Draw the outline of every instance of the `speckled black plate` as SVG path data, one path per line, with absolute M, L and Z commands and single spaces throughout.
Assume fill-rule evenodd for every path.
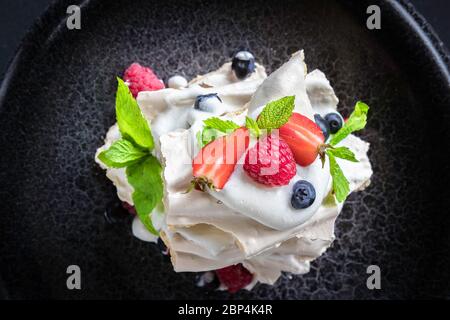
M 25 39 L 9 70 L 0 92 L 0 288 L 4 298 L 164 298 L 284 298 L 297 299 L 450 297 L 450 263 L 449 164 L 445 152 L 449 145 L 449 58 L 444 48 L 422 17 L 407 2 L 369 1 L 380 5 L 382 12 L 382 30 L 369 31 L 366 27 L 366 1 L 203 1 L 82 1 L 82 30 L 68 31 L 65 25 L 66 7 L 78 1 L 58 1 L 38 22 Z M 134 60 L 150 65 L 165 79 L 177 72 L 190 77 L 215 69 L 228 59 L 230 52 L 241 45 L 249 47 L 270 72 L 279 66 L 297 49 L 304 48 L 309 69 L 320 68 L 328 75 L 340 99 L 340 109 L 345 115 L 359 98 L 371 106 L 368 128 L 361 135 L 371 143 L 370 156 L 374 171 L 372 184 L 366 191 L 351 195 L 337 221 L 336 240 L 332 248 L 313 263 L 308 275 L 281 278 L 274 287 L 259 285 L 251 292 L 243 291 L 233 296 L 223 292 L 209 292 L 194 285 L 194 274 L 173 272 L 169 260 L 156 245 L 139 241 L 131 235 L 131 217 L 118 213 L 109 223 L 104 216 L 104 211 L 117 203 L 114 188 L 93 160 L 95 149 L 101 145 L 107 128 L 114 123 L 115 78 Z M 82 291 L 66 289 L 66 267 L 73 264 L 80 265 L 82 272 Z M 370 291 L 366 287 L 366 269 L 372 263 L 381 267 L 383 289 Z

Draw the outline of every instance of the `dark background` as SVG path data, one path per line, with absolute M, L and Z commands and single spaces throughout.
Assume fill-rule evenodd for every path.
M 8 65 L 15 53 L 19 45 L 22 38 L 35 19 L 39 17 L 45 10 L 45 8 L 54 0 L 0 0 L 0 80 L 2 80 Z M 450 13 L 450 0 L 410 0 L 418 10 L 431 24 L 448 49 L 450 42 L 450 20 L 448 16 Z

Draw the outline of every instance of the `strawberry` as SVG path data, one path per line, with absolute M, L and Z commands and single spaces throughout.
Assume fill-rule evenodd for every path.
M 260 139 L 253 148 L 248 150 L 243 167 L 247 174 L 257 182 L 270 186 L 278 186 L 287 185 L 292 178 L 296 173 L 296 165 L 293 154 L 286 142 L 279 138 L 272 135 Z
M 292 113 L 292 114 L 288 122 L 279 128 L 279 136 L 288 144 L 294 155 L 295 161 L 302 166 L 307 166 L 314 162 L 321 151 L 321 149 L 324 144 L 325 139 L 322 131 L 318 125 L 308 118 L 298 113 Z
M 229 135 L 220 137 L 203 147 L 199 153 L 194 159 L 192 165 L 194 178 L 193 182 L 196 187 L 202 190 L 207 186 L 208 187 L 219 190 L 223 188 L 234 170 L 237 163 L 248 147 L 249 143 L 249 133 L 248 129 L 242 127 L 237 129 Z
M 221 283 L 226 286 L 230 293 L 234 293 L 245 287 L 252 282 L 253 276 L 241 263 L 236 265 L 232 265 L 221 269 L 216 270 L 216 273 Z

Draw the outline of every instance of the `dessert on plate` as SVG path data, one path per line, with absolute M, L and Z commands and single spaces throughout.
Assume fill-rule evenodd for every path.
M 166 244 L 175 272 L 203 272 L 198 284 L 203 285 L 216 279 L 220 280 L 220 288 L 235 292 L 243 288 L 250 289 L 258 283 L 274 284 L 283 272 L 303 274 L 309 271 L 311 261 L 322 255 L 334 240 L 334 223 L 349 193 L 362 190 L 369 185 L 372 171 L 367 154 L 370 145 L 352 133 L 366 126 L 368 106 L 362 102 L 357 102 L 353 111 L 346 120 L 337 110 L 338 99 L 325 74 L 319 70 L 307 72 L 303 51 L 296 52 L 278 69 L 269 75 L 248 50 L 235 53 L 232 60 L 213 72 L 198 76 L 190 81 L 178 75 L 168 79 L 168 89 L 151 69 L 134 63 L 125 71 L 124 80 L 119 79 L 116 97 L 116 123 L 107 132 L 104 145 L 97 150 L 95 159 L 116 187 L 118 196 L 128 210 L 136 215 L 132 225 L 133 235 L 145 241 L 157 242 L 159 238 Z

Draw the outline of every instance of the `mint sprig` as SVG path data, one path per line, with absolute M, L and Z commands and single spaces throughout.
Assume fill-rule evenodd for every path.
M 163 183 L 161 175 L 162 168 L 158 160 L 153 155 L 148 155 L 144 160 L 126 168 L 127 179 L 134 189 L 132 196 L 136 211 L 141 221 L 151 233 L 158 235 L 158 231 L 153 226 L 151 219 L 151 213 L 158 203 L 160 203 L 163 196 Z
M 206 145 L 208 144 L 219 137 L 225 135 L 224 133 L 216 129 L 207 126 L 202 129 L 202 130 L 197 132 L 196 136 L 198 145 L 202 148 Z
M 154 146 L 154 141 L 147 121 L 143 116 L 139 107 L 136 101 L 133 97 L 128 87 L 121 78 L 117 78 L 118 82 L 118 87 L 116 95 L 116 118 L 122 136 L 128 140 L 132 141 L 142 147 L 151 150 Z
M 109 167 L 116 168 L 121 168 L 126 167 L 135 163 L 139 161 L 149 153 L 145 150 L 138 147 L 127 139 L 121 139 L 116 141 L 111 145 L 109 149 L 101 152 L 98 156 L 99 159 Z
M 162 169 L 160 164 L 156 158 L 151 153 L 154 147 L 154 140 L 149 126 L 147 121 L 142 114 L 140 109 L 136 101 L 133 97 L 127 85 L 118 77 L 118 87 L 116 95 L 116 118 L 122 138 L 114 143 L 106 150 L 100 153 L 98 157 L 103 163 L 109 167 L 116 168 L 126 168 L 127 180 L 134 189 L 132 197 L 137 214 L 141 221 L 151 233 L 158 235 L 158 231 L 153 227 L 151 219 L 151 214 L 153 210 L 158 204 L 162 202 L 163 194 L 163 181 L 161 175 Z
M 332 138 L 329 143 L 330 144 L 323 145 L 320 154 L 323 164 L 325 160 L 324 157 L 325 153 L 328 156 L 329 160 L 330 173 L 332 177 L 332 190 L 338 202 L 344 202 L 350 191 L 349 183 L 342 171 L 336 160 L 338 158 L 354 162 L 358 162 L 353 152 L 346 147 L 334 147 L 340 142 L 353 132 L 363 129 L 367 122 L 367 114 L 369 109 L 368 105 L 360 101 L 358 101 L 355 106 L 354 110 L 344 125 Z
M 268 103 L 264 108 L 260 114 L 256 122 L 260 129 L 265 129 L 269 130 L 273 129 L 277 129 L 287 123 L 292 114 L 294 107 L 295 96 L 287 96 L 282 98 Z
M 360 101 L 358 101 L 355 106 L 355 109 L 339 131 L 332 137 L 329 143 L 334 146 L 344 139 L 353 132 L 360 130 L 364 128 L 367 122 L 367 114 L 369 109 L 368 105 Z
M 332 182 L 333 192 L 338 202 L 343 202 L 346 198 L 350 192 L 349 183 L 342 171 L 340 167 L 337 163 L 335 156 L 331 153 L 327 152 L 329 160 L 330 173 L 332 177 Z
M 223 120 L 217 117 L 212 117 L 203 121 L 206 126 L 207 127 L 218 130 L 219 131 L 225 133 L 230 133 L 235 130 L 239 128 L 240 126 L 232 121 L 228 120 Z
M 246 117 L 246 122 L 245 126 L 250 130 L 251 134 L 252 134 L 257 138 L 261 135 L 261 131 L 256 121 L 253 119 L 249 117 Z
M 196 133 L 197 143 L 202 149 L 206 145 L 219 137 L 232 132 L 240 127 L 239 125 L 230 120 L 223 120 L 217 117 L 212 117 L 203 121 L 205 125 L 203 129 Z
M 331 156 L 330 155 L 330 154 L 335 157 L 347 160 L 353 162 L 358 162 L 354 154 L 349 148 L 345 147 L 334 147 L 336 148 L 331 148 L 326 150 L 327 155 Z

